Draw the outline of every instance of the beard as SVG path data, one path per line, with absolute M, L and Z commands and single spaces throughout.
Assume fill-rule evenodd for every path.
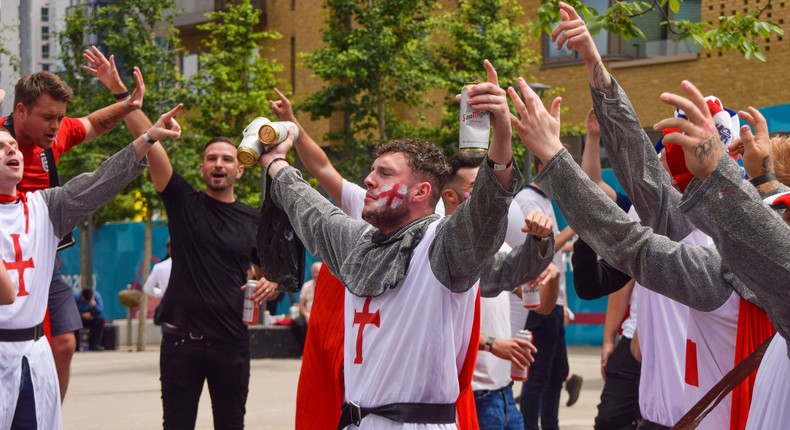
M 372 226 L 380 230 L 389 230 L 396 226 L 405 225 L 404 220 L 408 213 L 408 209 L 405 202 L 401 202 L 396 208 L 385 207 L 375 207 L 371 209 L 363 209 L 362 214 L 362 219 L 367 222 Z
M 207 188 L 213 191 L 218 192 L 224 191 L 233 186 L 234 182 L 234 178 L 228 173 L 220 182 L 214 179 L 211 173 L 203 174 L 203 179 L 205 184 Z

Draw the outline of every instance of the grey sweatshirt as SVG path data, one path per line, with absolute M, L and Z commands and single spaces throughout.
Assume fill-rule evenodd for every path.
M 751 184 L 743 180 L 741 171 L 735 162 L 725 155 L 721 159 L 716 169 L 704 182 L 694 179 L 684 194 L 680 207 L 699 229 L 712 237 L 724 262 L 747 287 L 737 290 L 741 296 L 759 305 L 767 314 L 777 330 L 786 340 L 790 340 L 790 228 L 776 212 L 765 206 L 756 190 Z M 788 191 L 788 187 L 782 186 L 776 192 Z
M 520 189 L 521 177 L 516 167 L 509 191 L 502 188 L 497 181 L 490 167 L 484 162 L 479 171 L 471 198 L 459 206 L 455 213 L 439 221 L 435 239 L 430 248 L 430 264 L 433 273 L 444 286 L 452 291 L 462 292 L 472 287 L 479 277 L 487 259 L 495 254 L 503 243 L 507 225 L 508 207 L 516 191 Z M 369 225 L 363 221 L 355 221 L 332 204 L 304 181 L 296 168 L 286 167 L 277 174 L 272 185 L 272 200 L 287 213 L 296 233 L 313 255 L 325 262 L 333 273 L 337 274 L 354 248 L 371 239 L 371 235 L 365 233 Z M 340 279 L 346 286 L 352 279 Z
M 75 177 L 62 186 L 39 191 L 48 207 L 51 220 L 57 237 L 62 237 L 71 230 L 86 216 L 109 202 L 149 165 L 145 157 L 137 162 L 134 147 L 130 144 L 103 162 L 94 172 L 84 173 Z

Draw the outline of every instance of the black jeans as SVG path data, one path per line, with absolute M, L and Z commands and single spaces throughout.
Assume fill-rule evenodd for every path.
M 26 357 L 22 357 L 22 369 L 20 389 L 19 395 L 10 430 L 37 430 L 36 408 L 33 385 L 31 375 L 29 363 Z
M 635 430 L 641 418 L 639 407 L 639 383 L 641 371 L 641 365 L 632 355 L 630 349 L 631 338 L 622 337 L 617 344 L 612 354 L 609 358 L 605 370 L 606 376 L 597 415 L 595 419 L 595 430 Z
M 199 401 L 204 382 L 207 381 L 212 404 L 214 429 L 243 429 L 250 373 L 250 351 L 249 340 L 222 342 L 207 339 L 199 340 L 163 333 L 160 360 L 161 383 L 164 414 L 164 429 L 194 429 Z
M 535 312 L 529 313 L 525 327 L 533 333 L 533 343 L 538 351 L 534 356 L 535 360 L 528 370 L 528 380 L 523 384 L 520 402 L 521 412 L 524 418 L 524 429 L 529 430 L 537 430 L 540 419 L 540 429 L 547 430 L 558 429 L 558 413 L 560 396 L 564 382 L 569 372 L 565 335 L 563 305 L 557 305 L 549 315 L 541 315 Z

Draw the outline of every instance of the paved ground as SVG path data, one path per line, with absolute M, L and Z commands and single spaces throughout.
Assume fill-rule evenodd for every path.
M 160 429 L 162 413 L 158 377 L 158 347 L 142 352 L 128 352 L 128 348 L 123 347 L 120 351 L 76 353 L 73 361 L 71 382 L 66 400 L 63 406 L 64 428 L 85 430 L 102 429 Z M 252 372 L 249 397 L 247 404 L 246 427 L 250 429 L 291 429 L 294 425 L 294 407 L 297 382 L 301 361 L 292 359 L 257 359 L 252 361 Z M 599 348 L 593 347 L 569 347 L 571 370 L 584 377 L 584 386 L 578 403 L 572 407 L 566 407 L 567 393 L 563 392 L 560 411 L 560 424 L 563 430 L 591 429 L 602 384 L 599 369 Z M 204 389 L 197 421 L 197 429 L 212 429 L 209 393 Z

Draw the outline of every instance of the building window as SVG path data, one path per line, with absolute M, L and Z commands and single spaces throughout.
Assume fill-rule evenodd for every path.
M 42 71 L 50 71 L 50 64 L 46 63 L 42 64 Z
M 49 44 L 43 44 L 42 47 L 42 58 L 45 59 L 49 59 L 50 57 L 50 48 Z
M 46 7 L 42 7 L 41 10 L 41 21 L 44 22 L 49 22 L 49 8 Z
M 49 27 L 47 26 L 43 26 L 41 30 L 42 31 L 42 35 L 41 36 L 42 40 L 46 41 L 50 39 L 50 34 Z
M 625 40 L 604 30 L 592 37 L 602 57 L 617 57 L 627 59 L 636 59 L 672 56 L 699 52 L 699 46 L 693 43 L 691 39 L 681 40 L 660 23 L 666 20 L 665 15 L 674 20 L 688 20 L 694 22 L 699 22 L 701 18 L 701 0 L 684 0 L 679 13 L 673 13 L 666 4 L 663 10 L 652 10 L 648 13 L 634 19 L 637 25 L 644 33 L 647 39 L 635 38 Z M 549 36 L 544 35 L 544 65 L 559 64 L 580 61 L 576 52 L 571 51 L 564 47 L 561 50 L 557 49 L 556 43 L 552 43 Z M 584 3 L 601 12 L 605 11 L 610 5 L 609 0 L 584 0 Z

